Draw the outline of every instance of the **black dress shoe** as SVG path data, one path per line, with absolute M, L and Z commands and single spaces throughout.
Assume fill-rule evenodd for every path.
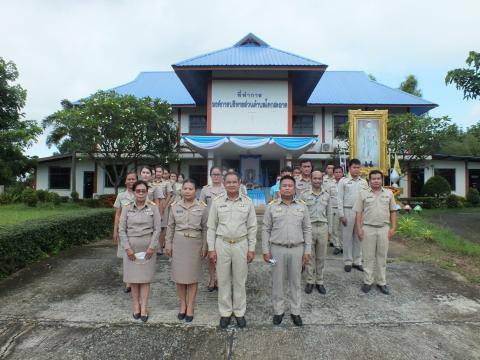
M 148 320 L 149 316 L 147 315 L 143 315 L 140 317 L 142 322 L 146 323 Z
M 390 294 L 390 292 L 387 286 L 385 285 L 377 285 L 377 287 L 383 294 L 388 295 Z
M 361 288 L 361 289 L 364 293 L 368 293 L 371 289 L 371 285 L 365 284 L 363 284 Z
M 231 317 L 221 317 L 220 319 L 220 323 L 219 325 L 221 329 L 226 329 L 230 323 L 230 321 Z
M 240 317 L 236 317 L 237 325 L 240 328 L 245 328 L 246 326 L 246 320 L 244 316 Z
M 364 271 L 363 267 L 364 266 L 360 265 L 353 264 L 352 267 L 362 272 Z
M 131 287 L 126 287 L 123 289 L 124 293 L 130 293 L 131 291 Z
M 295 326 L 299 326 L 299 327 L 303 326 L 303 323 L 300 315 L 295 315 L 291 314 L 291 318 Z
M 215 285 L 212 287 L 208 286 L 207 288 L 208 292 L 212 292 L 216 290 L 218 290 L 218 289 L 217 285 Z
M 337 248 L 335 248 L 333 252 L 334 255 L 337 255 L 341 253 L 341 249 Z
M 133 313 L 133 318 L 136 320 L 140 319 L 140 313 Z
M 317 284 L 316 287 L 316 288 L 320 294 L 326 294 L 326 290 L 324 286 L 324 285 Z
M 186 313 L 178 313 L 177 317 L 179 321 L 180 320 L 184 320 L 186 316 Z
M 185 318 L 185 322 L 192 322 L 192 321 L 194 317 L 193 315 L 191 316 L 186 315 Z
M 331 242 L 329 242 L 329 246 L 332 247 L 334 247 L 334 244 Z
M 312 293 L 313 288 L 313 284 L 311 284 L 307 283 L 305 289 L 305 293 L 310 294 Z
M 344 268 L 345 272 L 350 272 L 352 268 L 352 266 L 350 265 L 345 265 Z
M 283 319 L 284 315 L 284 313 L 280 315 L 274 315 L 273 318 L 273 324 L 276 325 L 280 325 Z

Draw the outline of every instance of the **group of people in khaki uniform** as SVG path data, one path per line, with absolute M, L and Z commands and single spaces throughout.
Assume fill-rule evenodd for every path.
M 293 323 L 302 327 L 301 308 L 301 277 L 304 268 L 306 285 L 305 292 L 310 295 L 315 287 L 320 294 L 325 294 L 324 273 L 329 241 L 334 248 L 334 254 L 343 254 L 344 268 L 347 273 L 353 268 L 364 272 L 362 291 L 368 292 L 375 281 L 381 292 L 388 294 L 385 275 L 388 240 L 395 234 L 396 220 L 396 204 L 391 192 L 383 188 L 383 173 L 374 170 L 369 174 L 370 185 L 360 177 L 360 162 L 353 158 L 349 164 L 350 175 L 344 178 L 341 167 L 328 167 L 325 175 L 319 170 L 313 170 L 311 161 L 302 161 L 297 179 L 284 170 L 275 197 L 266 208 L 261 232 L 263 260 L 271 265 L 273 322 L 277 326 L 282 322 L 288 304 Z M 119 194 L 115 206 L 119 215 L 113 234 L 120 234 L 124 263 L 124 282 L 133 289 L 132 285 L 150 282 L 153 275 L 148 267 L 144 267 L 142 277 L 133 270 L 138 250 L 145 252 L 142 261 L 155 264 L 156 250 L 161 228 L 166 226 L 166 254 L 172 258 L 171 275 L 177 286 L 180 308 L 177 319 L 192 322 L 195 297 L 197 292 L 202 258 L 208 257 L 210 277 L 208 291 L 218 290 L 218 306 L 221 328 L 227 328 L 233 315 L 239 328 L 247 326 L 245 316 L 247 304 L 245 285 L 248 273 L 248 265 L 255 257 L 257 218 L 251 199 L 242 193 L 240 176 L 232 171 L 223 175 L 219 168 L 213 167 L 210 172 L 212 183 L 202 188 L 199 200 L 195 199 L 196 185 L 193 180 L 185 180 L 174 201 L 168 204 L 167 197 L 169 187 L 161 181 L 146 183 L 146 201 L 139 204 L 133 184 L 137 177 L 126 180 L 127 192 Z M 146 303 L 139 289 L 135 294 L 138 300 L 132 300 L 134 315 L 145 317 L 142 305 Z M 287 281 L 290 295 L 289 304 L 285 302 L 285 278 Z M 148 224 L 133 221 L 142 217 L 152 220 Z

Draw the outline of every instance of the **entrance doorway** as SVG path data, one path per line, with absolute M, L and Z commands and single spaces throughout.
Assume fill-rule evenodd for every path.
M 262 160 L 260 165 L 261 167 L 263 183 L 262 185 L 265 187 L 270 187 L 274 185 L 275 185 L 277 176 L 280 174 L 280 161 L 278 160 Z
M 92 171 L 86 171 L 84 172 L 83 185 L 83 198 L 91 198 L 93 197 L 94 185 L 94 172 Z
M 480 169 L 469 169 L 469 173 L 468 174 L 469 178 L 468 183 L 470 188 L 475 188 L 480 191 Z
M 418 168 L 420 169 L 415 169 L 411 170 L 410 175 L 411 180 L 410 189 L 410 196 L 413 197 L 420 197 L 421 195 L 421 191 L 425 182 L 424 179 L 424 169 L 422 168 Z

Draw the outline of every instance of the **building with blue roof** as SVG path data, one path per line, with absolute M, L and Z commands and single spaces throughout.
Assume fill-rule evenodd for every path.
M 171 166 L 187 176 L 194 178 L 201 184 L 207 183 L 210 168 L 215 165 L 225 169 L 232 168 L 240 172 L 244 182 L 252 186 L 267 187 L 273 185 L 280 169 L 286 165 L 294 165 L 301 158 L 311 159 L 315 167 L 323 168 L 331 158 L 335 148 L 342 143 L 336 139 L 343 124 L 347 122 L 347 110 L 388 110 L 389 114 L 409 112 L 421 115 L 436 107 L 435 103 L 387 86 L 372 80 L 363 71 L 327 71 L 327 64 L 272 47 L 251 32 L 230 47 L 195 56 L 172 65 L 172 71 L 142 72 L 132 81 L 111 89 L 118 93 L 143 97 L 160 98 L 171 104 L 183 147 L 181 163 Z M 91 173 L 87 179 L 78 174 L 74 175 L 82 197 L 87 197 L 95 193 L 101 194 L 113 191 L 100 167 L 86 164 L 83 170 Z M 42 159 L 38 169 L 40 188 L 51 189 L 48 166 L 42 169 Z M 44 163 L 49 164 L 64 160 L 56 158 L 47 158 Z M 434 173 L 428 169 L 421 177 L 425 180 Z M 87 182 L 93 184 L 91 189 L 82 189 Z M 464 181 L 465 176 L 456 180 L 458 184 Z M 465 193 L 459 187 L 458 194 Z

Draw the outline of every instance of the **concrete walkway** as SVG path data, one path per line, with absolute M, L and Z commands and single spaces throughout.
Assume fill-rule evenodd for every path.
M 15 274 L 0 284 L 0 358 L 15 359 L 247 359 L 255 358 L 276 359 L 480 359 L 480 288 L 467 284 L 457 275 L 425 265 L 396 261 L 388 266 L 388 280 L 393 294 L 386 296 L 374 289 L 366 295 L 361 292 L 362 275 L 357 271 L 344 273 L 342 259 L 329 253 L 326 275 L 327 296 L 323 296 L 315 292 L 309 295 L 304 294 L 302 311 L 305 327 L 295 328 L 287 315 L 279 328 L 271 325 L 270 288 L 270 267 L 262 261 L 259 254 L 250 268 L 247 297 L 248 307 L 247 314 L 248 328 L 240 331 L 233 326 L 226 331 L 217 329 L 218 320 L 216 294 L 206 292 L 207 278 L 206 266 L 198 297 L 194 321 L 189 325 L 176 320 L 177 306 L 175 285 L 170 281 L 170 263 L 164 256 L 157 263 L 158 271 L 152 287 L 149 322 L 144 324 L 131 318 L 129 295 L 122 292 L 121 264 L 110 241 L 103 241 L 85 247 L 70 250 L 53 259 L 43 261 Z M 398 253 L 400 244 L 392 244 L 392 254 Z

